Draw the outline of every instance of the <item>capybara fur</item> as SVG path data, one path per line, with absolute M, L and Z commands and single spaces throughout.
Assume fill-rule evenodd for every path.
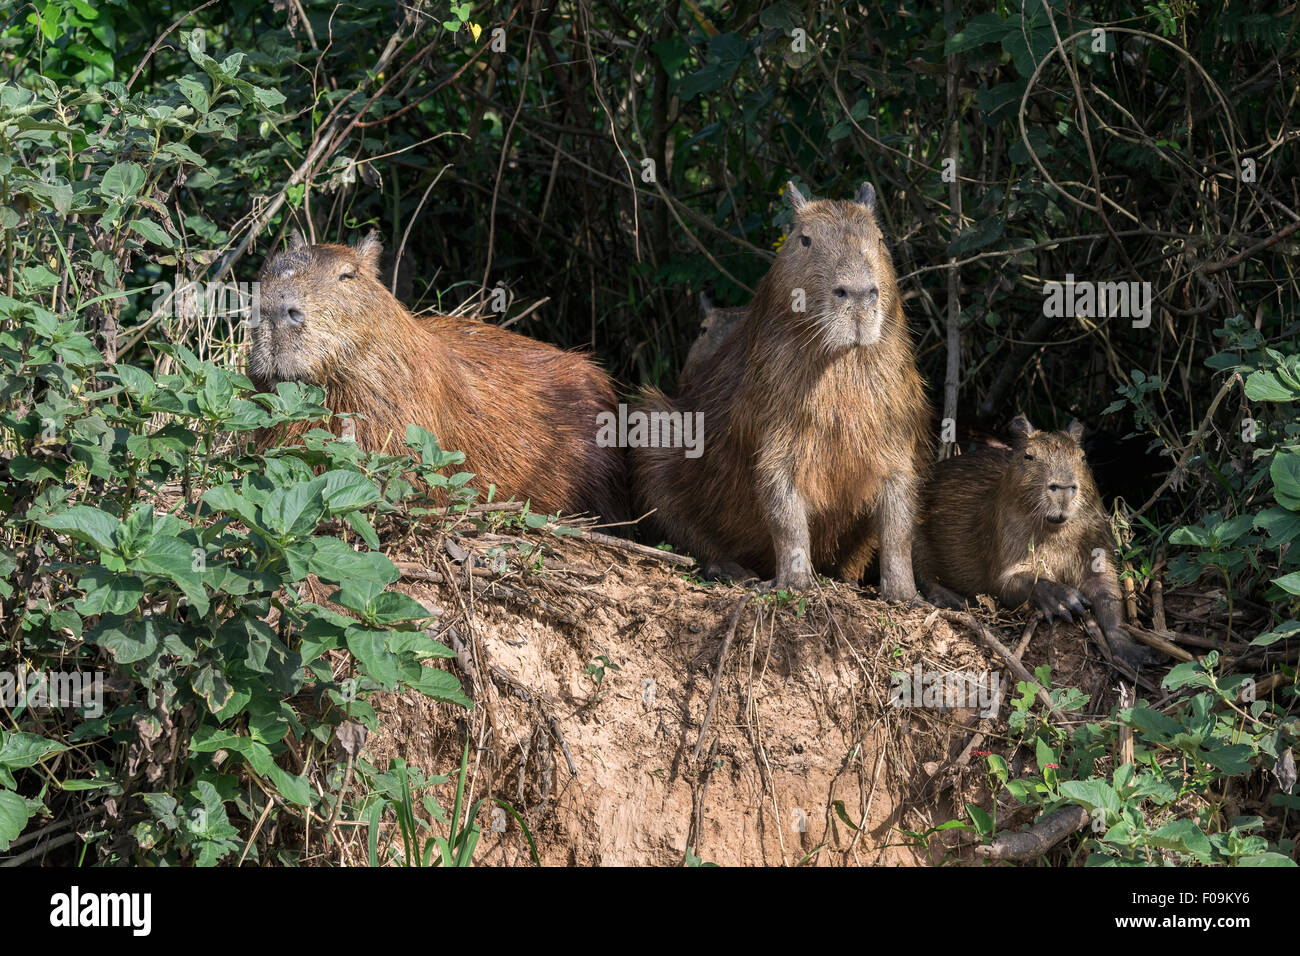
M 701 330 L 691 347 L 678 380 L 680 391 L 718 348 L 734 327 L 745 315 L 746 307 L 715 306 L 708 296 L 702 293 L 700 297 Z
M 673 399 L 651 389 L 643 390 L 639 407 L 650 414 L 703 412 L 703 452 L 687 459 L 681 449 L 644 447 L 630 449 L 634 501 L 660 535 L 727 575 L 750 568 L 781 588 L 807 588 L 818 571 L 857 583 L 879 549 L 881 592 L 887 600 L 912 600 L 916 595 L 911 564 L 911 538 L 916 495 L 927 466 L 929 409 L 903 313 L 893 263 L 874 215 L 875 191 L 864 183 L 853 201 L 807 201 L 791 183 L 785 193 L 794 210 L 788 237 L 742 319 Z
M 1120 590 L 1112 555 L 1108 524 L 1094 480 L 1079 442 L 1083 428 L 1076 420 L 1063 432 L 1039 432 L 1022 414 L 1010 423 L 1010 448 L 983 448 L 937 463 L 924 488 L 914 547 L 917 580 L 928 597 L 937 604 L 958 605 L 961 597 L 989 594 L 1011 608 L 1031 601 L 1048 619 L 1081 616 L 1089 606 L 1113 653 L 1137 667 L 1158 658 L 1123 629 Z
M 279 382 L 294 381 L 323 386 L 330 411 L 356 414 L 353 437 L 364 450 L 402 452 L 408 423 L 431 431 L 443 449 L 463 451 L 473 487 L 485 494 L 494 483 L 497 498 L 530 499 L 535 512 L 594 513 L 613 522 L 626 517 L 626 470 L 622 450 L 597 446 L 597 414 L 615 409 L 616 396 L 609 378 L 590 359 L 471 318 L 412 315 L 378 279 L 381 245 L 372 233 L 357 246 L 306 243 L 299 239 L 268 262 L 260 277 L 260 317 L 253 327 L 249 377 L 260 390 L 273 391 Z M 287 442 L 316 425 L 299 424 L 272 433 L 268 440 Z M 329 428 L 342 436 L 344 423 L 334 417 Z

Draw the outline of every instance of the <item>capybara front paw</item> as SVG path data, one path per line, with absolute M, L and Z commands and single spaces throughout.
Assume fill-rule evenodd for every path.
M 1103 632 L 1113 656 L 1125 662 L 1136 670 L 1161 663 L 1167 659 L 1164 654 L 1136 641 L 1120 627 L 1113 627 Z
M 814 584 L 814 576 L 811 563 L 804 548 L 796 548 L 787 553 L 779 554 L 776 573 L 771 583 L 772 588 L 779 590 L 806 590 Z
M 779 572 L 770 583 L 770 587 L 775 590 L 787 590 L 793 591 L 810 589 L 815 581 L 811 572 L 798 570 L 790 570 L 783 573 Z
M 1090 606 L 1088 599 L 1077 589 L 1045 579 L 1041 579 L 1035 583 L 1033 593 L 1034 603 L 1049 622 L 1055 617 L 1067 622 L 1084 615 Z
M 915 584 L 912 580 L 898 580 L 882 579 L 880 589 L 882 599 L 893 602 L 908 603 L 916 606 L 918 602 L 922 603 Z

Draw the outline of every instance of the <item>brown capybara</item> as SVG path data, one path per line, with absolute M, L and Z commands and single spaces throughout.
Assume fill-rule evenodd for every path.
M 746 307 L 730 307 L 714 305 L 708 296 L 702 293 L 700 297 L 701 331 L 692 345 L 678 380 L 679 390 L 683 388 L 705 362 L 718 348 L 733 328 L 745 315 Z
M 936 603 L 959 607 L 962 595 L 991 594 L 1006 606 L 1017 607 L 1031 600 L 1049 618 L 1071 619 L 1090 607 L 1113 653 L 1135 666 L 1154 662 L 1159 656 L 1134 641 L 1122 626 L 1119 583 L 1111 556 L 1110 533 L 1100 498 L 1079 442 L 1083 427 L 1075 420 L 1062 432 L 1038 432 L 1022 414 L 1010 426 L 1010 448 L 983 448 L 937 463 L 924 488 L 914 547 L 917 579 L 926 595 Z
M 911 564 L 911 538 L 916 494 L 927 467 L 929 409 L 903 314 L 893 263 L 874 215 L 875 191 L 864 183 L 853 201 L 807 201 L 791 183 L 785 192 L 794 212 L 786 241 L 743 318 L 673 399 L 651 388 L 643 391 L 638 409 L 652 414 L 703 413 L 703 451 L 693 458 L 674 448 L 634 447 L 630 451 L 634 501 L 661 535 L 725 575 L 751 568 L 781 588 L 809 587 L 814 570 L 857 582 L 879 548 L 881 591 L 886 600 L 912 600 L 916 595 Z
M 300 238 L 268 262 L 260 277 L 260 316 L 253 326 L 249 377 L 260 390 L 272 391 L 280 381 L 295 381 L 323 386 L 331 412 L 357 414 L 353 437 L 364 450 L 403 451 L 407 424 L 419 425 L 433 434 L 444 449 L 464 452 L 472 486 L 485 494 L 494 483 L 498 498 L 530 498 L 535 512 L 594 513 L 613 522 L 626 517 L 626 471 L 621 449 L 596 445 L 596 415 L 614 409 L 616 397 L 609 378 L 588 358 L 470 318 L 440 316 L 414 317 L 378 279 L 381 245 L 373 233 L 356 246 L 305 243 Z M 284 442 L 316 426 L 304 423 L 269 437 Z M 329 428 L 342 435 L 342 421 L 332 418 Z

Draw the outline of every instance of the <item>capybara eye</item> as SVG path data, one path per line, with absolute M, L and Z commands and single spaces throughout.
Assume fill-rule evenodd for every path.
M 351 279 L 356 277 L 356 272 L 344 272 L 339 275 L 339 279 L 342 280 Z
M 806 235 L 801 235 L 800 238 L 801 244 L 805 247 L 809 247 L 811 244 L 811 238 Z
M 1026 452 L 1023 457 L 1027 460 L 1033 460 L 1034 456 L 1030 453 Z

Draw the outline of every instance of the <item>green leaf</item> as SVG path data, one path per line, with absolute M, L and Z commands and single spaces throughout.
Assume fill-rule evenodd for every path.
M 98 193 L 113 201 L 123 204 L 136 197 L 145 182 L 146 176 L 145 171 L 140 165 L 133 162 L 116 163 L 106 171 L 97 188 Z
M 273 491 L 262 509 L 262 515 L 268 529 L 277 534 L 292 536 L 307 536 L 314 530 L 326 511 L 321 492 L 324 486 L 324 478 L 319 478 L 311 482 L 287 488 L 278 488 Z
M 363 667 L 367 675 L 385 686 L 389 690 L 394 689 L 399 679 L 399 658 L 386 647 L 386 631 L 353 626 L 347 629 L 345 638 L 348 649 Z
M 191 679 L 191 687 L 197 695 L 206 701 L 210 710 L 216 712 L 223 710 L 231 701 L 234 694 L 234 690 L 224 674 L 213 665 L 206 665 Z
M 66 745 L 36 734 L 21 732 L 10 733 L 0 732 L 0 767 L 10 770 L 31 767 L 50 754 L 61 752 L 69 749 Z
M 1281 381 L 1275 372 L 1261 369 L 1251 373 L 1247 378 L 1245 384 L 1245 390 L 1247 397 L 1255 401 L 1282 402 L 1288 402 L 1300 400 L 1300 392 Z
M 195 547 L 178 538 L 159 534 L 150 540 L 145 552 L 127 563 L 128 570 L 158 575 L 166 578 L 178 585 L 188 601 L 200 615 L 207 614 L 209 602 L 203 583 L 201 572 L 195 568 Z
M 971 818 L 978 832 L 984 836 L 991 836 L 994 830 L 993 821 L 989 814 L 981 808 L 973 804 L 967 803 L 965 808 L 968 814 Z
M 1005 219 L 1001 216 L 991 216 L 965 230 L 952 240 L 949 246 L 948 253 L 950 257 L 958 258 L 996 242 L 1003 234 Z
M 0 790 L 0 851 L 7 851 L 10 845 L 23 831 L 32 815 L 25 800 L 18 794 L 10 790 Z
M 1089 810 L 1102 809 L 1118 815 L 1121 806 L 1118 796 L 1106 781 L 1098 779 L 1091 779 L 1082 781 L 1067 781 L 1062 783 L 1059 788 L 1062 795 Z
M 128 224 L 128 228 L 141 236 L 148 241 L 166 248 L 173 248 L 173 242 L 171 238 L 158 224 L 146 219 L 135 219 Z
M 429 611 L 419 602 L 407 595 L 397 592 L 385 591 L 375 596 L 369 606 L 369 614 L 375 624 L 389 625 L 412 620 L 420 620 L 430 617 Z
M 959 31 L 947 39 L 944 48 L 944 54 L 948 55 L 962 52 L 987 43 L 999 42 L 1011 29 L 1019 29 L 1019 23 L 1013 25 L 995 13 L 984 13 L 974 17 Z
M 323 501 L 332 515 L 341 515 L 379 502 L 382 497 L 378 487 L 373 481 L 358 472 L 341 469 L 337 469 L 324 473 Z
M 1149 845 L 1193 854 L 1201 861 L 1207 863 L 1212 860 L 1212 849 L 1209 839 L 1191 819 L 1182 819 L 1170 822 L 1147 836 L 1146 841 Z
M 1278 503 L 1294 511 L 1300 511 L 1300 451 L 1292 449 L 1285 449 L 1278 452 L 1271 463 L 1269 471 L 1273 480 L 1275 496 Z
M 474 702 L 466 696 L 458 679 L 451 672 L 435 668 L 422 667 L 418 678 L 405 680 L 404 684 L 438 702 L 460 705 L 471 710 Z
M 49 529 L 66 533 L 71 537 L 91 545 L 102 551 L 111 552 L 115 549 L 114 536 L 121 523 L 116 517 L 92 506 L 76 505 L 61 513 L 38 519 L 37 524 Z

